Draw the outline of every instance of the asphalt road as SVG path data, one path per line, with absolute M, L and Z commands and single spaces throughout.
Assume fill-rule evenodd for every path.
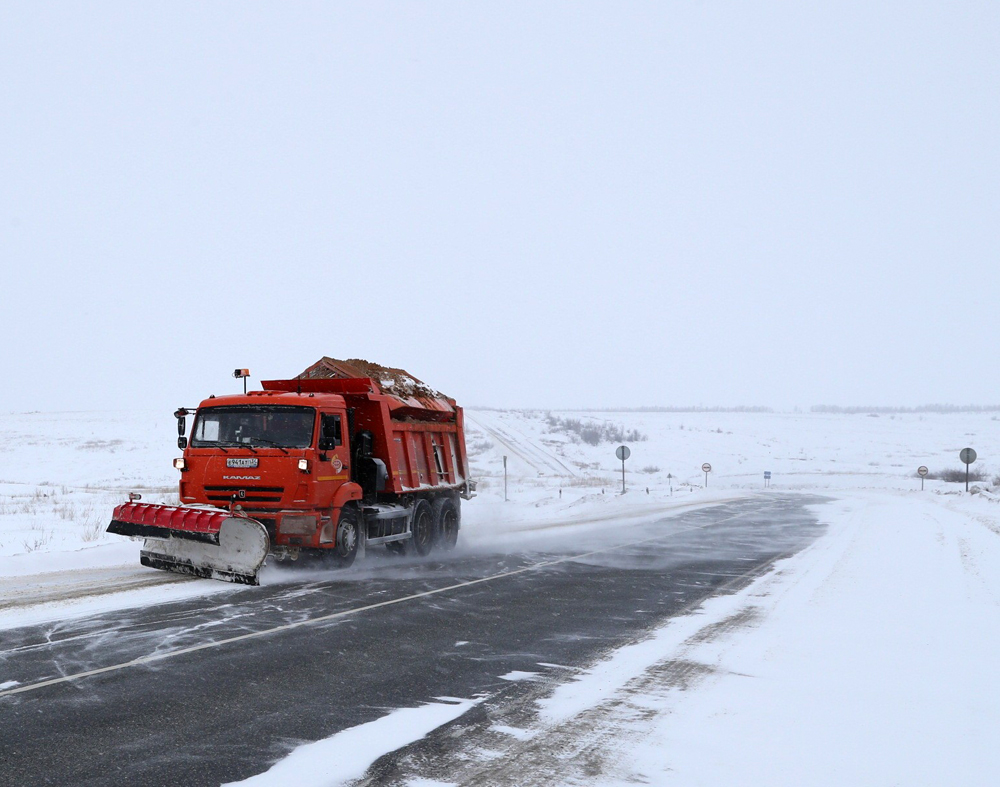
M 515 702 L 518 686 L 500 678 L 511 671 L 537 671 L 539 663 L 582 667 L 710 595 L 744 585 L 775 560 L 808 544 L 823 530 L 806 506 L 818 499 L 775 495 L 696 510 L 644 525 L 610 524 L 580 533 L 563 530 L 515 552 L 458 550 L 417 563 L 375 554 L 346 572 L 285 569 L 273 584 L 185 601 L 0 632 L 0 685 L 15 680 L 20 693 L 0 693 L 0 785 L 217 785 L 263 772 L 296 746 L 381 717 L 394 708 L 418 706 L 439 697 L 492 696 Z

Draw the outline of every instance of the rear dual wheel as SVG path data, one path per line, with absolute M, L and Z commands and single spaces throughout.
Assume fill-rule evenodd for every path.
M 435 500 L 432 507 L 433 508 L 437 542 L 443 550 L 452 550 L 457 543 L 460 522 L 458 504 L 451 497 L 443 497 Z
M 394 554 L 411 554 L 420 557 L 426 557 L 436 545 L 446 550 L 453 549 L 457 542 L 460 520 L 459 508 L 455 500 L 449 497 L 439 497 L 431 503 L 426 500 L 420 500 L 415 503 L 411 518 L 411 537 L 408 541 L 391 542 L 386 545 L 388 551 Z
M 411 522 L 412 537 L 408 542 L 413 553 L 421 557 L 427 556 L 433 548 L 435 539 L 435 525 L 434 512 L 431 505 L 425 500 L 420 500 L 415 504 Z

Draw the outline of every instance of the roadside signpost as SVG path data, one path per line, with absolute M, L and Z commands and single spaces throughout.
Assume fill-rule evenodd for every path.
M 919 466 L 916 473 L 920 476 L 921 480 L 921 491 L 924 491 L 924 478 L 928 475 L 929 471 L 926 466 Z
M 764 471 L 764 484 L 765 488 L 770 486 L 771 475 L 771 471 Z
M 708 474 L 711 472 L 712 468 L 711 464 L 706 462 L 702 466 L 702 470 L 705 474 L 705 486 L 707 489 L 708 483 Z
M 966 466 L 966 491 L 969 491 L 969 466 L 977 460 L 977 454 L 975 450 L 967 447 L 961 450 L 960 455 L 960 459 Z
M 668 473 L 668 481 L 670 488 L 670 494 L 672 497 L 673 493 L 672 484 L 672 479 L 673 477 L 671 473 Z
M 625 460 L 629 458 L 630 454 L 630 450 L 626 445 L 621 445 L 616 450 L 616 456 L 622 463 L 622 494 L 626 493 L 625 472 Z
M 507 502 L 508 501 L 507 482 L 507 456 L 503 455 L 504 481 L 504 501 Z

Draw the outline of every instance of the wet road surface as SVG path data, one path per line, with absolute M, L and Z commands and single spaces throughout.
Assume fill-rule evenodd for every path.
M 810 544 L 823 530 L 806 506 L 818 498 L 775 494 L 691 511 L 643 525 L 610 524 L 581 533 L 556 535 L 515 552 L 456 550 L 418 563 L 376 554 L 346 572 L 282 571 L 277 583 L 201 598 L 0 632 L 0 685 L 16 680 L 18 693 L 0 693 L 0 785 L 216 785 L 261 773 L 296 746 L 378 718 L 395 708 L 417 706 L 439 697 L 510 697 L 519 687 L 500 677 L 513 671 L 538 672 L 540 663 L 582 667 L 711 595 L 744 585 L 777 559 Z

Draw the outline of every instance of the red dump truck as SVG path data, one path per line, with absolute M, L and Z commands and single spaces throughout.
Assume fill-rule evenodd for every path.
M 325 357 L 293 379 L 264 381 L 260 391 L 208 398 L 195 409 L 181 408 L 176 412 L 182 457 L 173 462 L 180 473 L 179 506 L 145 504 L 134 498 L 116 508 L 107 532 L 145 538 L 140 561 L 146 566 L 248 584 L 258 584 L 258 572 L 268 556 L 296 559 L 302 553 L 327 556 L 342 567 L 352 564 L 360 548 L 381 545 L 394 552 L 425 556 L 436 547 L 448 549 L 456 545 L 461 520 L 460 503 L 475 492 L 468 470 L 461 407 L 406 372 L 356 359 L 341 361 Z M 187 438 L 187 415 L 195 416 Z

